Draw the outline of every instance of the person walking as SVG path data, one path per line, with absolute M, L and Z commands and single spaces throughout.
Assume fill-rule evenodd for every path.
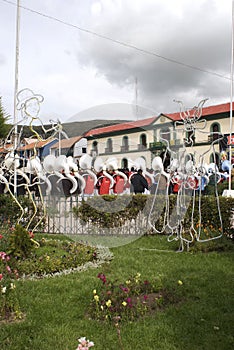
M 147 181 L 143 175 L 142 173 L 142 169 L 139 169 L 136 174 L 132 175 L 131 179 L 131 183 L 133 188 L 134 193 L 136 194 L 140 193 L 142 194 L 145 190 L 146 188 L 148 191 L 148 185 Z

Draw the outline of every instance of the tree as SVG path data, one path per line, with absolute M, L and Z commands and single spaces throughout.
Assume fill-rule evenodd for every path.
M 4 109 L 2 105 L 2 99 L 0 96 L 0 139 L 2 139 L 6 137 L 10 129 L 10 125 L 6 123 L 9 118 L 9 114 L 8 116 Z

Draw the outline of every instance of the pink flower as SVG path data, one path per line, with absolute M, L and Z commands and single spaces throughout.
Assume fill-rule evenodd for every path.
M 106 277 L 103 273 L 99 273 L 97 277 L 103 282 L 104 285 L 106 282 Z
M 120 288 L 121 290 L 127 293 L 129 292 L 129 288 L 125 287 L 121 285 Z
M 5 260 L 7 256 L 8 255 L 4 252 L 0 252 L 0 258 L 3 260 Z
M 4 238 L 2 237 L 4 236 L 0 234 L 0 239 Z
M 0 282 L 3 278 L 3 274 L 0 274 Z
M 80 343 L 77 348 L 76 350 L 89 350 L 90 347 L 94 346 L 94 343 L 92 341 L 86 340 L 86 337 L 80 337 L 82 338 L 78 339 L 79 343 Z
M 10 266 L 7 265 L 6 268 L 9 273 L 11 273 L 11 270 Z
M 30 238 L 34 238 L 34 235 L 32 231 L 29 231 L 28 233 L 30 237 Z
M 132 299 L 131 298 L 127 298 L 126 300 L 128 305 L 128 307 L 132 308 L 133 307 L 132 303 Z

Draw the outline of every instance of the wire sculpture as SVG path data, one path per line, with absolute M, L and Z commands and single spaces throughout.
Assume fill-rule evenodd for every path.
M 204 161 L 205 155 L 211 151 L 215 160 L 215 146 L 219 141 L 223 139 L 224 135 L 219 132 L 208 132 L 204 130 L 208 122 L 204 119 L 200 119 L 202 115 L 202 107 L 208 99 L 203 99 L 198 106 L 186 111 L 181 101 L 176 101 L 180 106 L 180 116 L 181 120 L 175 122 L 175 127 L 177 132 L 182 134 L 183 143 L 182 148 L 177 153 L 171 150 L 169 142 L 165 137 L 167 135 L 161 135 L 161 140 L 166 146 L 165 154 L 169 154 L 171 159 L 166 176 L 168 176 L 168 182 L 178 184 L 178 193 L 173 211 L 169 212 L 170 205 L 168 191 L 168 185 L 163 194 L 165 198 L 163 200 L 158 195 L 159 182 L 164 172 L 163 165 L 164 157 L 158 169 L 157 166 L 153 165 L 154 170 L 160 171 L 158 175 L 159 180 L 156 187 L 154 198 L 149 214 L 149 225 L 155 232 L 160 233 L 164 230 L 168 235 L 168 241 L 177 240 L 181 241 L 179 251 L 183 251 L 185 243 L 188 250 L 190 244 L 195 241 L 204 242 L 220 238 L 223 234 L 223 227 L 217 185 L 220 175 L 218 168 L 215 164 L 207 165 Z M 220 232 L 217 236 L 206 238 L 202 238 L 202 218 L 201 207 L 202 191 L 209 181 L 209 177 L 214 175 L 216 180 L 214 184 L 217 209 L 220 223 Z M 199 155 L 194 148 L 194 136 L 199 132 L 205 134 L 210 134 L 212 141 L 209 148 Z M 155 226 L 155 221 L 158 216 L 155 217 L 155 211 L 159 207 L 158 201 L 161 201 L 161 206 L 165 207 L 163 225 L 160 232 Z M 192 201 L 191 223 L 189 229 L 185 229 L 184 221 L 186 213 Z M 194 221 L 194 217 L 196 198 L 198 194 L 198 207 L 199 223 L 195 228 Z M 190 149 L 188 154 L 188 144 Z M 159 212 L 162 213 L 162 207 Z

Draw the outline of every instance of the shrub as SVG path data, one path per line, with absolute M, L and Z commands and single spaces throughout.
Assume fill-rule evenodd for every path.
M 15 258 L 21 259 L 29 257 L 31 255 L 35 248 L 35 244 L 36 242 L 31 238 L 33 238 L 33 234 L 27 230 L 21 225 L 16 225 L 15 228 L 11 228 L 8 234 L 8 254 L 14 257 Z
M 21 215 L 21 211 L 18 205 L 12 197 L 8 194 L 0 194 L 0 218 L 1 226 L 8 224 L 15 225 L 19 219 Z M 18 196 L 17 199 L 20 204 L 25 212 L 21 220 L 21 224 L 26 224 L 33 215 L 34 213 L 34 207 L 32 201 L 28 197 L 24 196 Z M 43 209 L 40 203 L 37 207 L 37 212 L 33 220 L 32 219 L 31 227 L 34 227 L 40 221 L 43 216 Z M 36 229 L 42 229 L 45 220 L 42 220 L 41 224 Z
M 109 195 L 104 195 L 102 196 L 96 196 L 86 200 L 88 201 L 83 201 L 81 206 L 73 208 L 73 212 L 75 216 L 81 220 L 86 223 L 94 223 L 99 226 L 108 228 L 117 227 L 121 226 L 125 221 L 135 219 L 139 212 L 143 210 L 148 197 L 145 195 L 137 195 L 133 196 L 125 195 L 121 196 Z

